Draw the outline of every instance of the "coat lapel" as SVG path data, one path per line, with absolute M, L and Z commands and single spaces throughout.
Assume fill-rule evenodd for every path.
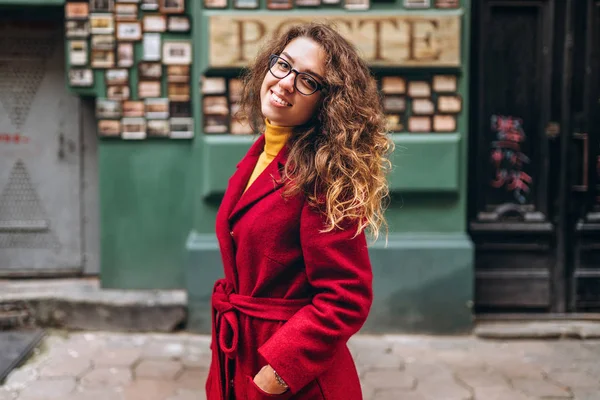
M 236 190 L 239 194 L 237 202 L 229 215 L 229 221 L 235 220 L 239 215 L 261 199 L 280 188 L 283 184 L 282 179 L 282 169 L 285 165 L 288 151 L 285 145 L 275 158 L 257 178 L 244 193 L 244 190 L 257 162 L 260 152 L 256 156 L 252 158 L 252 162 L 249 161 L 239 168 L 240 176 L 240 181 L 236 183 L 238 186 Z M 264 137 L 263 135 L 261 151 L 264 146 Z

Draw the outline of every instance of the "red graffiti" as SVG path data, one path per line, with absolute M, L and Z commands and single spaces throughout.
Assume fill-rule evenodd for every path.
M 0 133 L 0 142 L 4 143 L 21 144 L 25 144 L 29 142 L 30 141 L 29 137 L 22 135 L 19 133 Z

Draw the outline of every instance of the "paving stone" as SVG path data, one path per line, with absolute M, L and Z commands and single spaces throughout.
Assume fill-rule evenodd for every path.
M 389 389 L 403 389 L 408 390 L 414 388 L 416 384 L 416 379 L 403 371 L 387 369 L 388 370 L 382 370 L 370 371 L 366 373 L 363 380 L 365 384 L 378 390 Z
M 79 390 L 82 388 L 78 388 L 73 392 L 66 396 L 63 400 L 123 400 L 123 388 L 114 388 L 92 389 L 87 389 Z
M 376 392 L 372 399 L 373 400 L 428 400 L 420 394 L 416 392 L 411 392 L 400 390 L 381 390 Z
M 495 387 L 491 387 L 485 388 L 476 388 L 474 391 L 475 394 L 474 399 L 477 400 L 528 400 L 533 399 L 525 395 L 510 388 Z
M 136 379 L 153 379 L 172 380 L 183 370 L 183 366 L 179 361 L 163 360 L 143 360 L 135 367 L 135 375 Z
M 179 389 L 177 393 L 172 396 L 167 398 L 167 400 L 206 400 L 206 395 L 204 391 L 205 390 L 199 391 L 195 391 L 183 389 Z
M 573 391 L 573 396 L 574 394 L 573 400 L 597 400 L 600 396 L 600 392 L 597 390 L 577 390 L 577 389 Z
M 431 379 L 426 381 L 419 381 L 416 390 L 418 393 L 428 400 L 438 400 L 442 399 L 447 400 L 472 400 L 472 392 L 455 382 L 447 379 Z
M 483 369 L 460 369 L 454 371 L 456 378 L 471 388 L 479 388 L 483 387 L 488 388 L 510 388 L 509 382 L 501 375 L 495 372 L 482 370 Z
M 123 396 L 124 394 L 124 400 L 164 400 L 176 394 L 177 387 L 171 382 L 166 381 L 144 380 L 137 380 L 124 387 Z
M 100 350 L 94 358 L 94 365 L 100 367 L 131 367 L 141 358 L 142 350 L 138 348 L 121 348 L 123 349 Z
M 356 364 L 360 365 L 362 370 L 364 371 L 380 369 L 402 369 L 404 366 L 404 360 L 397 355 L 392 353 L 391 347 L 387 352 L 382 354 L 378 353 L 368 353 L 362 352 L 357 355 L 355 359 Z
M 570 399 L 571 395 L 567 389 L 547 381 L 535 379 L 525 379 L 520 378 L 511 380 L 514 388 L 523 392 L 528 395 L 537 397 L 564 398 Z
M 81 379 L 81 384 L 83 387 L 90 388 L 117 387 L 125 385 L 132 381 L 132 371 L 126 368 L 106 367 L 95 368 L 86 373 Z
M 429 361 L 407 362 L 405 366 L 405 371 L 416 378 L 420 381 L 426 381 L 435 379 L 438 380 L 453 380 L 453 373 L 449 367 L 434 360 Z M 426 360 L 425 356 L 422 360 Z
M 495 363 L 489 365 L 492 370 L 510 379 L 517 378 L 544 379 L 545 375 L 543 370 L 536 364 L 521 362 L 517 360 L 513 360 L 509 362 Z
M 176 380 L 178 387 L 187 389 L 192 390 L 202 390 L 204 389 L 208 373 L 208 369 L 202 368 L 195 369 L 186 369 L 178 376 Z
M 27 385 L 34 381 L 38 379 L 39 373 L 37 369 L 33 367 L 25 366 L 18 369 L 13 370 L 8 376 L 5 381 L 3 389 L 10 391 L 16 391 L 24 389 Z
M 578 388 L 582 389 L 589 388 L 596 388 L 600 392 L 600 378 L 597 377 L 595 378 L 580 371 L 566 371 L 562 372 L 556 372 L 549 374 L 548 379 L 562 386 L 567 386 L 571 388 Z
M 185 353 L 185 347 L 184 343 L 173 341 L 160 340 L 160 341 L 155 340 L 151 340 L 143 347 L 142 356 L 144 358 L 156 358 L 177 359 L 182 357 Z
M 53 359 L 44 365 L 39 371 L 39 375 L 43 378 L 70 377 L 78 378 L 81 376 L 91 368 L 91 361 L 87 358 L 80 357 L 76 358 L 68 356 L 61 359 Z
M 75 390 L 76 382 L 74 378 L 61 378 L 59 379 L 47 379 L 34 381 L 29 383 L 26 388 L 21 391 L 18 398 L 21 400 L 35 400 L 62 399 Z
M 0 400 L 15 400 L 18 394 L 19 393 L 10 391 L 0 388 Z
M 184 366 L 190 368 L 200 368 L 202 367 L 207 368 L 210 366 L 212 354 L 205 353 L 201 352 L 195 353 L 186 352 L 181 358 L 181 361 Z

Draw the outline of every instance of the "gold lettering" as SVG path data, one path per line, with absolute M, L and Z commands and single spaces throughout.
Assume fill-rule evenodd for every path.
M 246 54 L 246 47 L 258 43 L 262 39 L 266 32 L 265 26 L 262 22 L 255 20 L 233 20 L 237 25 L 237 35 L 238 41 L 237 46 L 238 55 L 235 61 L 240 62 L 245 62 L 249 61 Z M 248 38 L 246 35 L 246 31 L 247 25 L 251 24 L 255 24 L 257 33 L 255 38 Z
M 383 19 L 363 19 L 358 22 L 358 29 L 361 29 L 365 24 L 369 23 L 373 23 L 374 30 L 375 34 L 375 43 L 374 52 L 372 60 L 377 61 L 384 61 L 382 48 L 381 29 L 385 22 L 391 23 L 395 29 L 398 29 L 398 24 L 396 19 L 392 18 L 385 18 Z
M 434 51 L 433 35 L 436 30 L 437 32 L 439 24 L 435 20 L 417 19 L 415 20 L 405 20 L 409 27 L 409 51 L 408 60 L 425 61 L 438 60 L 442 51 L 440 49 Z M 420 31 L 416 30 L 419 28 L 427 29 L 426 24 L 428 24 L 430 29 L 426 30 L 423 36 L 420 35 Z M 427 53 L 432 54 L 429 56 L 422 53 Z M 425 45 L 422 48 L 421 45 Z

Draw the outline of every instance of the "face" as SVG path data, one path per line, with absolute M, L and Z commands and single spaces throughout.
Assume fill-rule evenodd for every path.
M 277 78 L 267 70 L 260 90 L 262 114 L 274 125 L 281 126 L 297 126 L 306 123 L 314 114 L 322 98 L 322 92 L 319 90 L 308 96 L 298 92 L 294 85 L 296 73 L 292 72 L 286 77 L 281 79 Z M 294 69 L 312 75 L 320 85 L 324 83 L 323 77 L 325 73 L 325 53 L 319 44 L 309 38 L 301 37 L 291 41 L 279 55 Z

